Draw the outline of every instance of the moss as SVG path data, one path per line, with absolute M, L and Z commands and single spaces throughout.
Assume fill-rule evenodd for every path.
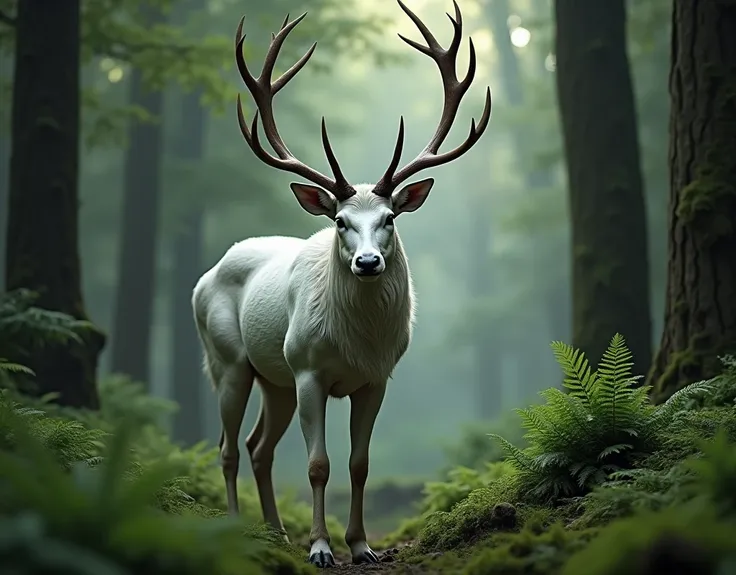
M 686 510 L 680 508 L 645 514 L 613 522 L 601 530 L 597 538 L 570 559 L 562 571 L 562 575 L 646 575 L 671 572 L 700 574 L 713 573 L 720 561 L 736 551 L 736 525 L 718 520 L 709 511 L 692 509 Z
M 508 501 L 518 501 L 517 488 L 512 477 L 492 483 L 488 487 L 475 490 L 448 512 L 437 512 L 428 516 L 424 525 L 419 532 L 416 545 L 413 549 L 405 552 L 405 556 L 427 553 L 466 549 L 485 540 L 493 534 L 518 531 L 523 527 L 540 531 L 556 521 L 566 516 L 569 507 L 558 507 L 530 506 L 523 503 L 512 504 Z
M 478 550 L 468 559 L 465 567 L 462 571 L 462 575 L 484 575 L 488 574 L 501 575 L 548 575 L 557 573 L 569 557 L 583 548 L 595 536 L 596 530 L 574 531 L 567 530 L 560 524 L 554 524 L 541 533 L 527 528 L 516 534 L 501 534 L 494 537 L 487 547 Z

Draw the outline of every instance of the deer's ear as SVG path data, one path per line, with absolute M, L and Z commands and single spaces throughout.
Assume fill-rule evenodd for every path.
M 336 198 L 330 193 L 320 187 L 306 184 L 296 183 L 295 182 L 290 184 L 291 189 L 302 208 L 312 215 L 325 215 L 334 219 L 337 203 Z
M 399 190 L 394 192 L 391 197 L 393 212 L 397 215 L 404 212 L 413 212 L 423 205 L 434 183 L 432 178 L 431 178 L 408 184 Z

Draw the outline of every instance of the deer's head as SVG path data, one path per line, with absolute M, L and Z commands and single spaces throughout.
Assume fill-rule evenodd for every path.
M 256 78 L 249 72 L 242 50 L 245 37 L 242 33 L 244 18 L 239 23 L 235 40 L 237 65 L 243 80 L 254 99 L 257 110 L 249 127 L 244 117 L 240 96 L 237 102 L 238 121 L 242 134 L 255 155 L 269 166 L 296 174 L 315 184 L 292 183 L 291 188 L 301 206 L 310 214 L 327 216 L 335 222 L 341 257 L 355 275 L 364 280 L 375 279 L 384 271 L 395 247 L 394 219 L 402 213 L 415 211 L 424 203 L 434 183 L 431 178 L 400 186 L 408 179 L 422 170 L 450 162 L 465 154 L 480 138 L 489 123 L 491 112 L 491 91 L 487 88 L 484 110 L 477 127 L 473 119 L 469 135 L 463 143 L 454 149 L 440 154 L 439 148 L 446 138 L 456 117 L 462 99 L 472 82 L 476 67 L 475 51 L 471 38 L 469 42 L 470 54 L 468 71 L 463 80 L 457 80 L 456 61 L 462 35 L 462 15 L 455 0 L 455 17 L 450 17 L 454 30 L 453 38 L 447 50 L 441 46 L 426 26 L 401 0 L 397 0 L 402 9 L 416 25 L 426 42 L 427 47 L 400 35 L 403 41 L 435 61 L 441 74 L 444 91 L 444 105 L 439 124 L 431 140 L 415 159 L 398 170 L 404 142 L 404 121 L 401 117 L 397 142 L 388 168 L 376 184 L 351 185 L 343 174 L 330 144 L 324 118 L 321 125 L 322 144 L 334 178 L 328 177 L 298 160 L 289 150 L 280 136 L 273 115 L 272 98 L 304 67 L 316 48 L 316 43 L 290 68 L 273 82 L 272 73 L 280 49 L 288 35 L 304 17 L 306 13 L 289 23 L 288 14 L 278 33 L 273 35 L 260 75 Z M 265 151 L 259 139 L 258 126 L 259 114 L 268 141 L 276 155 Z

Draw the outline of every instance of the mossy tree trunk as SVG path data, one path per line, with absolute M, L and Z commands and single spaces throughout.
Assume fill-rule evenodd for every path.
M 572 230 L 572 268 L 573 344 L 597 361 L 616 331 L 624 335 L 634 356 L 636 373 L 645 373 L 651 361 L 651 322 L 646 218 L 632 83 L 626 49 L 626 14 L 624 0 L 607 0 L 603 2 L 579 2 L 575 0 L 555 0 L 557 77 L 557 89 L 567 168 Z
M 163 92 L 146 89 L 140 69 L 134 69 L 131 76 L 129 102 L 146 110 L 156 120 L 152 122 L 132 121 L 128 133 L 127 148 L 124 163 L 124 197 L 116 301 L 113 323 L 111 371 L 126 374 L 136 380 L 147 384 L 150 376 L 150 346 L 154 304 L 160 196 L 160 176 L 162 153 L 162 128 Z M 161 13 L 152 8 L 145 8 L 148 25 L 159 24 L 165 20 Z
M 660 348 L 649 375 L 655 399 L 661 401 L 689 383 L 718 374 L 721 368 L 718 355 L 736 351 L 736 32 L 736 2 L 721 0 L 675 0 L 673 7 L 670 87 L 671 101 L 670 132 L 670 180 L 667 295 L 665 309 L 665 321 Z
M 202 351 L 194 323 L 191 302 L 193 288 L 203 271 L 204 213 L 200 206 L 192 206 L 174 240 L 173 275 L 171 299 L 172 342 L 171 389 L 175 400 L 180 408 L 174 421 L 174 438 L 187 444 L 194 444 L 204 438 L 204 417 L 202 392 L 206 389 L 203 380 L 201 365 Z M 202 161 L 207 113 L 200 103 L 200 91 L 182 95 L 182 106 L 180 119 L 181 131 L 176 152 L 181 161 L 196 162 Z
M 19 2 L 16 23 L 16 53 L 14 73 L 12 131 L 6 281 L 7 289 L 28 288 L 40 294 L 37 306 L 63 312 L 85 319 L 81 285 L 78 245 L 78 166 L 80 99 L 79 81 L 80 57 L 79 0 L 35 0 L 31 2 Z M 96 409 L 98 402 L 95 379 L 98 356 L 104 344 L 104 336 L 96 330 L 87 335 L 84 347 L 76 344 L 50 346 L 36 354 L 30 364 L 36 373 L 35 391 L 40 394 L 58 391 L 60 404 Z

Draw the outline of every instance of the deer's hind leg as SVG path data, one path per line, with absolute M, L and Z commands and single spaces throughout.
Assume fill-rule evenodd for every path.
M 278 387 L 257 376 L 262 394 L 261 406 L 257 422 L 246 440 L 246 446 L 249 452 L 254 476 L 265 522 L 277 530 L 281 531 L 288 541 L 276 504 L 272 476 L 272 471 L 275 448 L 287 429 L 293 417 L 296 407 L 296 393 L 294 388 L 288 387 Z
M 222 429 L 221 433 L 220 444 L 221 461 L 227 496 L 228 513 L 236 516 L 239 512 L 237 488 L 237 480 L 240 456 L 238 445 L 238 439 L 248 400 L 253 386 L 254 372 L 249 362 L 246 360 L 237 364 L 226 366 L 222 371 L 222 375 L 216 385 Z

